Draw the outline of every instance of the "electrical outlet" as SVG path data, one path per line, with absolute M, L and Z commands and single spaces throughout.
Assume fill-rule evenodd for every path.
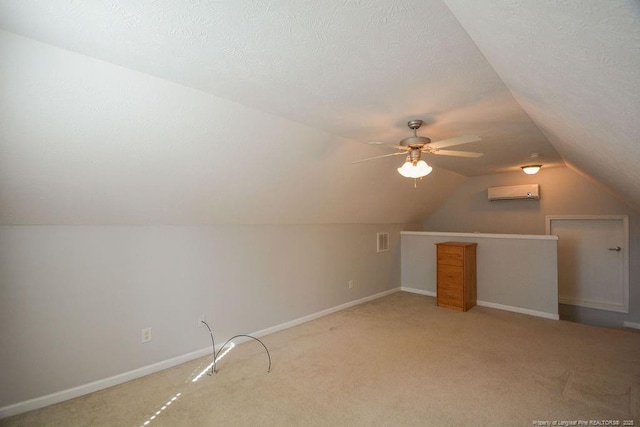
M 349 280 L 348 283 L 348 288 L 351 289 L 352 289 L 354 284 L 353 281 L 354 280 Z
M 198 316 L 198 322 L 197 326 L 198 328 L 202 328 L 206 327 L 204 323 L 202 322 L 207 322 L 206 315 L 204 314 L 200 314 L 202 315 Z
M 141 343 L 146 343 L 152 341 L 152 328 L 145 328 L 141 330 Z

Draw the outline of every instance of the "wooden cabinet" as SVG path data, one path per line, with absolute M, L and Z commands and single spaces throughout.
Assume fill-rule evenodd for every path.
M 436 244 L 437 248 L 437 306 L 444 307 L 464 311 L 468 310 L 476 305 L 476 243 L 458 242 L 445 242 Z

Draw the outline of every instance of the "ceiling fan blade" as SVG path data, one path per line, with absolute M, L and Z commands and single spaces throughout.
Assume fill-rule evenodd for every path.
M 407 150 L 408 147 L 404 145 L 392 144 L 381 142 L 375 141 L 374 141 L 367 143 L 370 145 L 376 147 L 385 148 L 390 148 L 402 150 Z
M 400 152 L 389 154 L 374 157 L 358 160 L 351 163 L 353 164 L 368 161 L 386 157 L 401 155 L 405 155 L 407 154 L 406 151 L 404 152 Z
M 476 158 L 481 157 L 485 154 L 484 153 L 472 152 L 461 151 L 445 150 L 435 150 L 431 151 L 427 151 L 427 153 L 431 154 L 440 155 L 455 156 L 459 157 Z
M 467 143 L 481 140 L 480 136 L 474 135 L 461 135 L 463 136 L 454 137 L 429 143 L 428 146 L 435 149 L 443 148 Z

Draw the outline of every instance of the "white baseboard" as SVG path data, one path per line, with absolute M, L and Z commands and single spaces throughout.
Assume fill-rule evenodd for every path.
M 404 291 L 412 293 L 436 297 L 436 292 L 423 290 L 414 288 L 406 287 L 402 286 L 404 287 L 399 288 L 403 291 Z
M 555 313 L 544 312 L 535 310 L 527 309 L 519 307 L 511 306 L 478 300 L 476 305 L 492 308 L 533 316 L 538 317 L 554 320 L 559 320 L 559 314 Z
M 386 291 L 366 297 L 346 303 L 306 316 L 268 328 L 255 332 L 251 336 L 259 337 L 274 333 L 322 317 L 347 308 L 361 304 L 365 302 L 371 301 L 399 291 L 402 288 L 395 288 L 390 290 Z
M 209 347 L 183 355 L 130 371 L 69 389 L 17 403 L 0 408 L 0 419 L 48 406 L 81 396 L 104 389 L 142 377 L 207 355 L 212 353 L 212 348 Z
M 559 320 L 559 314 L 544 312 L 518 307 L 511 306 L 495 303 L 477 300 L 477 305 L 492 308 L 539 317 L 555 320 Z M 436 297 L 436 292 L 417 289 L 403 286 L 404 287 L 399 288 L 403 291 L 419 294 Z
M 185 363 L 212 353 L 212 348 L 208 347 L 203 349 L 120 374 L 69 389 L 6 406 L 0 408 L 0 419 L 48 406 L 114 386 Z M 286 329 L 330 314 L 341 310 L 397 292 L 401 288 L 395 288 L 390 290 L 359 299 L 306 316 L 249 334 L 255 337 L 260 337 Z M 238 339 L 238 343 L 244 340 Z
M 640 323 L 636 323 L 625 321 L 623 322 L 623 326 L 627 328 L 640 329 Z

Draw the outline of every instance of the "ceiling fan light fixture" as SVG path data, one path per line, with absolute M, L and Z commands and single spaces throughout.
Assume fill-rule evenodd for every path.
M 399 173 L 403 176 L 407 178 L 421 178 L 427 175 L 432 171 L 432 167 L 427 164 L 424 160 L 420 160 L 416 162 L 414 162 L 407 160 L 401 167 L 397 169 Z
M 521 167 L 524 173 L 529 175 L 533 175 L 538 173 L 542 166 L 543 165 L 527 165 Z

